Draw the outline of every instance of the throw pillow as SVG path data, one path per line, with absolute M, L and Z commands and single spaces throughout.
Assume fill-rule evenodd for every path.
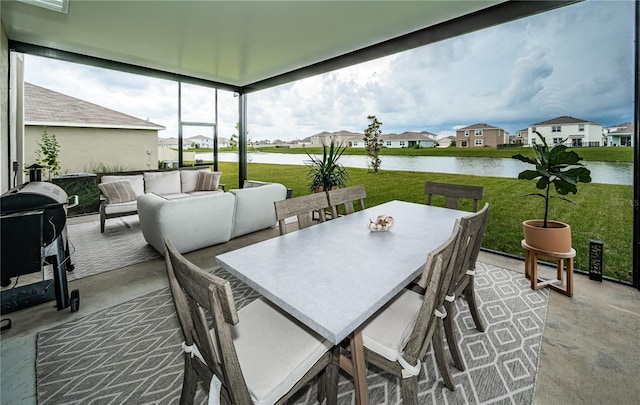
M 107 202 L 110 204 L 122 203 L 136 200 L 137 196 L 133 189 L 130 180 L 123 180 L 121 181 L 116 181 L 98 184 L 98 186 L 107 199 Z
M 137 196 L 143 195 L 145 193 L 144 184 L 144 179 L 143 174 L 139 174 L 135 175 L 103 175 L 100 181 L 102 183 L 107 183 L 117 181 L 123 181 L 127 180 L 130 181 L 132 187 Z
M 188 169 L 180 170 L 181 180 L 181 193 L 189 193 L 197 190 L 196 188 L 199 172 L 203 171 L 206 172 L 212 172 L 208 167 L 207 169 L 191 170 Z
M 222 172 L 199 172 L 196 187 L 196 191 L 216 191 L 218 188 L 220 179 Z

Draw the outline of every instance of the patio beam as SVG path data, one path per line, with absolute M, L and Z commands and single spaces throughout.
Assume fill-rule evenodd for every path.
M 9 40 L 9 49 L 17 52 L 69 62 L 87 65 L 101 68 L 113 70 L 166 80 L 191 84 L 210 88 L 214 88 L 236 92 L 240 91 L 240 87 L 224 83 L 161 70 L 102 58 L 75 53 L 23 42 Z

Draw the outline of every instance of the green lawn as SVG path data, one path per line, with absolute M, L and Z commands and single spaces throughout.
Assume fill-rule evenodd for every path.
M 426 203 L 423 187 L 426 180 L 483 186 L 484 190 L 484 201 L 491 204 L 487 231 L 483 247 L 522 256 L 523 252 L 520 243 L 522 236 L 521 222 L 526 219 L 540 218 L 543 214 L 542 199 L 521 196 L 536 189 L 533 182 L 515 179 L 446 174 L 383 170 L 377 174 L 361 169 L 349 168 L 350 179 L 349 185 L 364 184 L 367 192 L 366 205 L 370 207 L 395 199 L 420 203 Z M 577 252 L 576 269 L 588 269 L 588 248 L 590 239 L 604 241 L 604 275 L 631 282 L 632 260 L 632 228 L 633 186 L 612 185 L 588 183 L 580 186 L 578 194 L 570 197 L 577 205 L 553 200 L 549 218 L 569 223 L 572 227 L 573 245 Z M 279 182 L 292 189 L 294 196 L 308 194 L 305 166 L 249 163 L 248 168 L 248 178 L 262 181 Z M 222 182 L 227 184 L 227 189 L 237 188 L 237 163 L 221 162 L 218 169 L 223 172 Z M 462 205 L 462 209 L 471 209 L 469 205 Z M 597 148 L 583 148 L 582 151 Z M 434 203 L 442 205 L 442 200 Z

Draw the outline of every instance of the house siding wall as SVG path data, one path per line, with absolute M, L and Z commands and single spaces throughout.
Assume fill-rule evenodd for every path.
M 529 135 L 527 131 L 517 131 L 516 134 L 514 141 L 514 143 L 520 143 L 524 145 L 525 145 L 529 144 L 528 139 L 529 139 Z
M 156 130 L 106 129 L 99 128 L 47 127 L 47 131 L 50 135 L 55 134 L 60 147 L 60 154 L 61 174 L 68 173 L 89 172 L 101 164 L 121 170 L 142 170 L 158 168 L 158 139 Z M 27 125 L 25 133 L 25 162 L 27 166 L 35 162 L 38 145 L 45 127 L 36 125 Z
M 602 130 L 602 126 L 598 124 L 588 123 L 579 124 L 555 124 L 529 127 L 529 138 L 531 145 L 536 138 L 536 142 L 540 142 L 538 136 L 533 133 L 534 129 L 547 139 L 548 144 L 552 144 L 554 138 L 568 138 L 564 145 L 571 146 L 573 139 L 581 139 L 583 145 L 586 146 L 592 142 L 599 142 L 601 147 L 603 141 Z M 560 127 L 560 132 L 553 132 L 552 127 L 559 125 Z M 584 131 L 579 131 L 579 125 L 584 125 Z M 572 136 L 583 135 L 583 138 L 572 138 Z
M 504 130 L 497 128 L 477 128 L 482 130 L 482 136 L 476 136 L 475 133 L 476 129 L 464 129 L 456 131 L 456 143 L 457 147 L 462 147 L 464 141 L 467 141 L 467 147 L 497 147 L 497 145 L 509 143 Z M 475 139 L 482 139 L 482 145 L 476 145 Z M 465 131 L 469 131 L 469 136 L 465 136 Z
M 396 140 L 388 141 L 383 141 L 383 146 L 389 148 L 405 148 L 412 147 L 416 144 L 423 148 L 434 147 L 434 141 L 421 140 L 415 141 L 417 140 Z
M 619 134 L 613 135 L 609 134 L 607 137 L 608 141 L 606 146 L 634 146 L 633 143 L 634 139 L 633 134 Z M 626 144 L 628 140 L 628 145 L 622 145 L 622 138 L 625 138 L 625 142 Z

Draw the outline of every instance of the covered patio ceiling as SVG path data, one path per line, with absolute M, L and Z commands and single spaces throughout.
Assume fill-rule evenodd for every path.
M 32 3 L 63 2 L 67 0 L 2 0 L 1 5 L 1 18 L 12 48 L 18 51 L 133 72 L 141 68 L 160 76 L 207 85 L 243 93 L 263 89 L 402 51 L 555 8 L 576 1 L 503 1 L 485 0 L 463 1 L 105 1 L 68 1 L 66 13 L 36 6 Z

